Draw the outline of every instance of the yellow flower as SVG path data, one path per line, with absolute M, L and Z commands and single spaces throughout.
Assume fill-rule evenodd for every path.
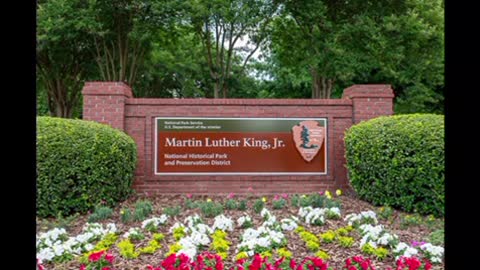
M 304 193 L 301 197 L 303 198 L 307 197 Z
M 341 196 L 342 192 L 340 189 L 337 189 L 336 191 L 336 195 L 339 196 Z
M 266 197 L 262 197 L 262 200 L 263 202 L 267 202 L 267 198 Z
M 121 210 L 120 213 L 122 215 L 126 212 L 123 210 Z
M 380 207 L 380 211 L 383 212 L 384 211 L 384 207 Z
M 209 198 L 207 198 L 207 202 L 211 202 L 212 200 Z
M 330 193 L 329 193 L 327 195 L 326 193 L 326 197 L 329 199 L 332 199 L 332 197 Z

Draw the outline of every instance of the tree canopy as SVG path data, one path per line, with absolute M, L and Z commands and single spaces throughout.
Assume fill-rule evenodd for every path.
M 96 0 L 42 0 L 37 3 L 37 70 L 38 112 L 63 117 L 79 117 L 81 103 L 80 90 L 86 80 L 123 81 L 131 85 L 137 97 L 273 98 L 335 98 L 340 96 L 343 89 L 355 83 L 379 83 L 392 84 L 396 97 L 395 112 L 443 112 L 444 66 L 444 5 L 442 0 L 379 0 L 187 0 L 122 0 L 118 1 Z

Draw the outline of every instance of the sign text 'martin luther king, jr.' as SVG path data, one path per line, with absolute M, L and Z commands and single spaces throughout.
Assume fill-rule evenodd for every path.
M 325 118 L 203 118 L 157 117 L 155 131 L 155 175 L 204 175 L 233 174 L 266 175 L 298 175 L 305 174 L 322 175 L 326 173 L 327 122 Z

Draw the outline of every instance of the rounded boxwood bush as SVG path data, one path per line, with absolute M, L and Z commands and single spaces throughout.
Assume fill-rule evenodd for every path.
M 353 126 L 345 133 L 346 158 L 349 177 L 352 185 L 359 197 L 376 205 L 387 205 L 410 212 L 414 212 L 444 216 L 444 116 L 429 114 L 410 114 L 375 118 Z
M 106 125 L 88 121 L 46 117 L 37 117 L 37 195 L 37 215 L 43 217 L 49 216 L 66 215 L 76 212 L 85 212 L 102 202 L 111 206 L 117 202 L 126 199 L 132 191 L 131 187 L 137 160 L 136 145 L 132 138 L 120 131 Z

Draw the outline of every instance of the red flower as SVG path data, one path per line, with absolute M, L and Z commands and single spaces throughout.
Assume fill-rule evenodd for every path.
M 430 270 L 432 266 L 432 265 L 427 259 L 425 262 L 425 270 Z
M 362 269 L 364 270 L 368 270 L 369 266 L 369 265 L 368 261 L 363 261 L 361 264 Z
M 346 265 L 348 268 L 351 264 L 352 266 L 352 259 L 351 258 L 347 258 L 346 261 Z
M 109 267 L 103 267 L 102 270 L 111 270 L 111 268 Z
M 103 250 L 96 252 L 92 253 L 89 257 L 89 261 L 94 262 L 98 261 L 102 256 L 105 252 L 105 250 Z
M 83 265 L 81 265 L 79 270 L 85 270 L 86 268 L 86 266 L 82 264 Z
M 353 259 L 353 261 L 357 263 L 361 263 L 364 259 L 360 256 L 354 256 Z
M 296 266 L 296 263 L 294 259 L 291 259 L 290 262 L 290 268 L 293 270 L 295 270 Z
M 283 261 L 284 261 L 285 257 L 283 257 L 279 259 L 275 262 L 274 267 L 275 265 L 275 269 L 279 268 L 279 267 Z
M 359 270 L 353 265 L 352 265 L 348 267 L 348 270 Z

